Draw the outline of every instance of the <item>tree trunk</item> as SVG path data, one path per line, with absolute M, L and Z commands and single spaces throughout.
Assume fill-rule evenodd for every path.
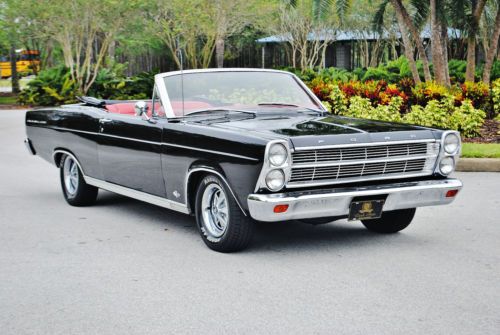
M 215 43 L 216 45 L 216 64 L 218 68 L 223 68 L 224 56 L 225 45 L 225 41 L 223 37 L 219 36 L 218 36 Z
M 443 48 L 443 44 L 441 40 L 441 28 L 442 26 L 439 20 L 437 12 L 437 0 L 430 0 L 431 32 L 431 43 L 432 55 L 434 67 L 434 74 L 436 82 L 443 85 L 446 85 L 446 76 L 444 60 L 443 55 L 444 51 Z
M 404 21 L 403 15 L 401 11 L 402 10 L 398 0 L 390 0 L 395 10 L 398 24 L 401 34 L 404 46 L 404 52 L 407 59 L 408 59 L 414 82 L 419 83 L 421 82 L 417 68 L 415 60 L 413 56 L 413 50 L 414 48 L 409 37 L 408 31 Z
M 429 63 L 420 35 L 419 31 L 413 23 L 411 18 L 403 4 L 401 0 L 391 0 L 391 2 L 395 8 L 398 6 L 400 12 L 401 12 L 404 22 L 411 34 L 413 40 L 418 50 L 419 56 L 422 61 L 425 81 L 431 81 L 432 79 Z
M 469 35 L 467 39 L 467 66 L 466 71 L 465 80 L 468 81 L 474 82 L 475 78 L 476 56 L 476 35 L 479 28 L 479 21 L 481 17 L 486 1 L 487 0 L 478 0 L 477 4 L 475 8 L 473 8 L 473 15 L 471 21 Z
M 14 45 L 11 45 L 10 52 L 11 75 L 11 77 L 12 93 L 17 94 L 20 92 L 19 81 L 17 70 L 17 59 Z
M 500 36 L 500 10 L 498 8 L 495 22 L 495 26 L 492 38 L 492 40 L 487 53 L 486 60 L 483 73 L 483 79 L 482 79 L 484 83 L 489 84 L 491 79 L 491 71 L 495 57 L 498 52 L 498 44 Z

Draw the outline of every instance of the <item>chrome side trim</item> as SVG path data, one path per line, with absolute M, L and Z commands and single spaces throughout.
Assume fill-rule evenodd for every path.
M 197 167 L 199 168 L 194 168 L 189 170 L 186 176 L 185 181 L 185 203 L 187 208 L 193 212 L 194 212 L 193 209 L 190 209 L 188 203 L 189 205 L 189 198 L 188 189 L 189 179 L 192 173 L 199 171 L 205 171 L 216 175 L 224 182 L 226 186 L 229 190 L 233 198 L 244 215 L 247 216 L 247 214 L 238 200 L 235 194 L 224 176 L 217 171 L 213 169 L 201 167 Z
M 339 188 L 268 194 L 250 194 L 247 199 L 249 208 L 250 216 L 256 220 L 268 222 L 310 218 L 329 217 L 342 217 L 348 215 L 351 202 L 356 197 L 364 196 L 387 195 L 383 211 L 450 204 L 456 197 L 445 197 L 448 190 L 459 190 L 463 187 L 461 181 L 454 179 L 445 179 L 443 180 L 431 180 L 375 185 L 362 187 Z M 283 213 L 273 213 L 275 205 L 288 205 L 288 210 Z
M 175 144 L 169 143 L 157 142 L 142 140 L 126 137 L 108 134 L 93 132 L 83 131 L 60 127 L 49 127 L 47 128 L 58 130 L 96 135 L 126 140 L 155 145 L 171 146 L 176 147 L 183 148 L 191 150 L 206 152 L 216 154 L 233 157 L 245 159 L 247 160 L 258 161 L 258 159 L 246 156 L 223 152 L 212 150 L 198 148 L 194 147 Z
M 62 153 L 68 155 L 75 161 L 82 172 L 85 182 L 90 185 L 132 198 L 162 207 L 180 212 L 186 214 L 190 214 L 187 205 L 146 193 L 108 182 L 85 175 L 83 168 L 77 158 L 67 150 L 60 149 L 53 152 L 53 158 L 55 163 L 55 154 Z
M 363 143 L 343 144 L 333 145 L 317 146 L 299 147 L 295 147 L 295 151 L 308 150 L 317 150 L 335 148 L 340 148 L 361 147 L 376 146 L 383 145 L 404 144 L 436 142 L 436 139 L 427 139 L 425 140 L 413 140 L 397 141 L 375 142 Z
M 177 211 L 185 214 L 189 214 L 189 210 L 187 205 L 180 203 L 161 197 L 153 195 L 111 183 L 94 178 L 86 176 L 84 176 L 85 182 L 90 185 L 100 188 L 135 199 L 142 201 L 165 208 Z

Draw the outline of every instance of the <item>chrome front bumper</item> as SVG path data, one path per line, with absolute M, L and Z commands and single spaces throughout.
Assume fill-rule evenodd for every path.
M 349 212 L 349 207 L 354 197 L 361 197 L 387 195 L 383 211 L 411 208 L 426 206 L 443 205 L 451 203 L 455 197 L 446 197 L 447 192 L 451 190 L 458 190 L 462 189 L 462 183 L 457 179 L 446 179 L 442 180 L 434 180 L 406 182 L 358 187 L 328 189 L 271 194 L 251 194 L 247 197 L 250 216 L 259 221 L 280 221 L 298 219 L 326 217 L 347 216 Z M 288 211 L 281 213 L 275 213 L 274 208 L 278 205 L 288 205 Z

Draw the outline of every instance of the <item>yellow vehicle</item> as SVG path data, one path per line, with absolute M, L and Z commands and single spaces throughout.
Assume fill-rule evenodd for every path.
M 40 52 L 37 50 L 16 50 L 16 65 L 18 74 L 21 76 L 37 73 L 40 69 Z M 0 78 L 6 78 L 12 76 L 12 71 L 11 66 L 10 57 L 0 57 Z

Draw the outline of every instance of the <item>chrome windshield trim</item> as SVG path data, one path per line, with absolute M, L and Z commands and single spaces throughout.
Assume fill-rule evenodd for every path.
M 178 71 L 174 71 L 157 74 L 154 77 L 154 81 L 158 88 L 159 94 L 163 104 L 167 119 L 178 119 L 183 117 L 186 115 L 180 116 L 176 116 L 171 105 L 165 83 L 165 78 L 178 75 L 202 73 L 227 72 L 261 72 L 285 74 L 291 76 L 317 106 L 320 110 L 325 112 L 326 110 L 321 102 L 311 90 L 293 73 L 286 71 L 269 69 L 247 68 L 211 68 L 209 69 L 195 69 Z
M 383 159 L 384 158 L 378 159 L 372 159 L 352 160 L 334 161 L 318 163 L 296 163 L 292 164 L 292 168 L 299 168 L 322 167 L 334 166 L 345 165 L 350 165 L 372 163 L 383 163 L 388 162 L 407 161 L 423 159 L 434 158 L 438 156 L 437 154 L 432 154 L 430 155 L 425 155 L 403 156 L 396 156 Z
M 318 146 L 296 147 L 294 149 L 296 152 L 308 150 L 318 150 L 336 148 L 341 148 L 362 147 L 388 145 L 406 144 L 421 143 L 427 143 L 438 142 L 434 139 L 427 139 L 423 140 L 414 140 L 396 141 L 376 142 L 362 143 L 344 144 L 332 145 Z

